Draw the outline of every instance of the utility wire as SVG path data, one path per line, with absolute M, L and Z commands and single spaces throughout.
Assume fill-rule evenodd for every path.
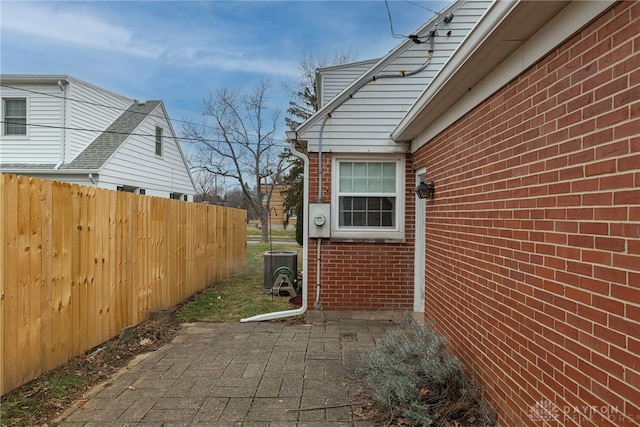
M 15 122 L 5 120 L 1 120 L 0 123 L 5 124 L 10 124 L 41 128 L 46 128 L 64 130 L 73 130 L 87 132 L 102 133 L 131 136 L 156 137 L 156 135 L 129 132 L 125 132 L 105 130 L 94 129 L 74 127 L 61 126 L 37 124 L 33 123 Z M 179 140 L 196 140 L 200 142 L 201 138 L 182 137 L 163 135 L 163 139 L 164 138 Z M 223 141 L 219 141 L 211 140 L 211 142 L 225 142 Z
M 404 0 L 404 2 L 429 11 L 437 15 L 441 15 L 441 13 L 439 12 L 422 5 L 409 0 Z
M 158 118 L 165 118 L 160 115 L 154 115 L 143 113 L 145 112 L 131 111 L 118 107 L 85 100 L 78 99 L 54 94 L 50 93 L 42 92 L 24 88 L 16 87 L 4 84 L 0 84 L 1 87 L 10 88 L 8 89 L 18 90 L 30 93 L 47 96 L 60 99 L 76 102 L 89 105 L 101 107 L 123 112 L 127 111 L 131 113 L 139 114 L 151 117 Z M 195 124 L 184 120 L 174 119 L 168 119 L 173 122 L 177 122 L 189 124 Z M 206 125 L 200 125 L 203 126 L 208 126 Z
M 392 37 L 405 39 L 406 38 L 412 40 L 414 43 L 419 44 L 423 43 L 431 37 L 435 36 L 435 31 L 430 34 L 432 35 L 426 36 L 420 36 L 412 34 L 410 35 L 406 35 L 395 33 L 393 26 L 393 22 L 388 2 L 388 0 L 385 0 L 385 4 L 387 12 Z M 434 11 L 430 9 L 419 5 L 405 0 L 409 3 L 421 7 L 430 11 L 438 15 L 440 15 L 439 13 Z
M 155 138 L 156 134 L 149 134 L 129 132 L 125 132 L 105 130 L 85 128 L 61 126 L 37 124 L 33 123 L 16 122 L 4 120 L 0 120 L 0 124 L 11 124 L 27 126 L 31 127 L 44 128 L 66 130 L 71 130 L 87 132 L 113 134 L 117 135 L 136 136 Z M 256 145 L 249 143 L 245 144 L 235 141 L 215 140 L 215 139 L 191 137 L 184 137 L 163 135 L 163 138 L 186 141 L 203 142 L 226 143 L 231 144 Z M 273 138 L 272 141 L 281 142 L 286 142 L 286 141 Z
M 148 114 L 143 112 L 131 110 L 95 102 L 62 96 L 50 93 L 42 92 L 33 90 L 4 84 L 0 84 L 0 87 L 4 87 L 9 89 L 18 90 L 30 93 L 76 102 L 83 104 L 106 108 L 121 112 L 127 112 L 133 114 L 138 114 L 153 118 L 166 119 L 173 122 L 183 123 L 215 130 L 218 128 L 205 124 L 170 118 L 168 116 Z M 84 129 L 80 128 L 76 129 L 72 128 L 54 127 L 55 128 L 101 132 L 104 131 L 89 129 Z M 195 140 L 199 140 L 201 139 L 192 138 L 170 137 L 174 139 Z M 274 139 L 272 140 L 286 143 L 286 140 L 278 139 Z M 46 125 L 39 125 L 33 124 L 30 126 L 47 127 Z M 134 102 L 138 102 L 135 99 Z
M 395 33 L 393 26 L 393 23 L 389 6 L 388 1 L 389 0 L 385 0 L 385 4 L 389 21 L 391 34 L 393 38 L 407 38 L 407 36 L 400 34 Z

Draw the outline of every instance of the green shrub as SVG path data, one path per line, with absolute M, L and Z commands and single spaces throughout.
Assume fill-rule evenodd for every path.
M 495 422 L 494 412 L 482 397 L 482 393 L 476 383 L 468 380 L 465 376 L 462 364 L 456 356 L 446 353 L 446 339 L 435 332 L 433 324 L 421 325 L 408 315 L 404 330 L 390 330 L 380 341 L 378 347 L 365 353 L 365 360 L 369 366 L 365 376 L 365 381 L 370 389 L 374 399 L 389 409 L 394 415 L 398 415 L 418 426 L 447 426 L 451 425 L 472 426 L 493 426 Z

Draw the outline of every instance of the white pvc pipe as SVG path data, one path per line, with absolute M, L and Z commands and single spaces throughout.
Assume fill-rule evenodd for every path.
M 320 275 L 321 269 L 321 244 L 322 238 L 318 238 L 317 241 L 317 250 L 316 248 L 317 257 L 316 278 L 317 276 L 316 285 L 316 296 L 314 306 L 315 310 L 323 310 L 320 302 L 321 284 L 321 279 Z
M 239 322 L 265 321 L 295 316 L 303 314 L 307 311 L 308 268 L 308 232 L 309 228 L 308 223 L 303 217 L 303 244 L 303 261 L 302 266 L 303 270 L 302 279 L 302 304 L 300 308 L 296 309 L 267 313 L 261 314 L 246 318 L 242 318 Z M 304 163 L 304 185 L 303 206 L 308 208 L 309 164 L 309 159 L 305 154 L 295 149 L 295 141 L 291 141 L 291 152 L 297 157 L 301 158 Z

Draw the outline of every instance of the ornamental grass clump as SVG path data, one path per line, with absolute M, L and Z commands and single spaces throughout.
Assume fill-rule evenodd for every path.
M 482 392 L 475 382 L 469 381 L 466 377 L 461 363 L 458 358 L 446 352 L 446 339 L 435 332 L 432 324 L 421 325 L 407 315 L 405 331 L 391 330 L 380 341 L 378 347 L 365 353 L 365 360 L 369 367 L 365 375 L 365 379 L 374 399 L 389 409 L 394 417 L 400 417 L 412 425 L 421 426 L 495 426 L 495 413 L 482 397 Z

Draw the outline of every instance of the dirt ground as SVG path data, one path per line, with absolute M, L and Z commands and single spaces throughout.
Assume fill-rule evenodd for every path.
M 155 320 L 150 320 L 124 331 L 120 335 L 48 372 L 2 397 L 2 412 L 0 418 L 2 427 L 50 426 L 62 412 L 73 404 L 84 399 L 85 393 L 95 385 L 109 378 L 111 374 L 123 367 L 137 355 L 154 350 L 171 341 L 181 328 L 175 317 L 175 312 L 166 312 Z

